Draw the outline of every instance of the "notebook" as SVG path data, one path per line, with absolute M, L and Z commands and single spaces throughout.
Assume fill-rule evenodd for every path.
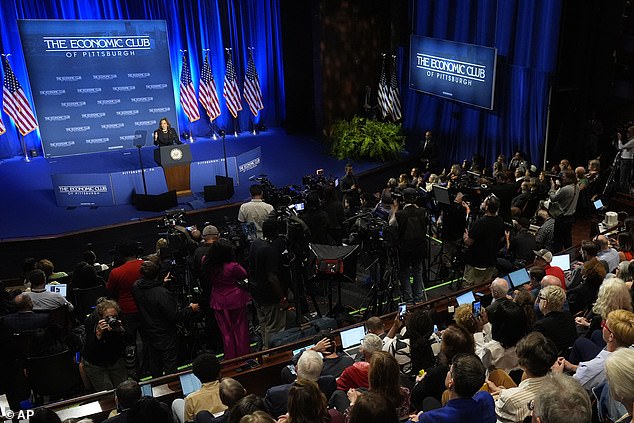
M 530 276 L 528 272 L 525 268 L 521 268 L 509 274 L 509 277 L 515 287 L 516 288 L 520 286 L 530 282 Z
M 459 306 L 465 304 L 470 304 L 473 302 L 474 298 L 473 292 L 469 291 L 455 298 Z
M 187 373 L 189 374 L 184 374 L 179 376 L 180 381 L 183 394 L 183 396 L 186 396 L 193 392 L 199 390 L 202 386 L 202 384 L 198 378 L 192 373 Z
M 570 257 L 567 253 L 562 255 L 554 255 L 550 264 L 551 266 L 555 266 L 559 267 L 564 271 L 566 271 L 570 269 Z
M 308 349 L 313 347 L 316 344 L 312 344 L 304 347 L 299 348 L 295 350 L 293 350 L 293 357 L 294 357 L 298 354 Z
M 65 298 L 66 298 L 67 292 L 67 284 L 45 284 L 45 289 L 50 292 L 53 292 L 58 293 Z
M 351 357 L 355 357 L 359 350 L 361 342 L 365 335 L 365 330 L 364 326 L 359 326 L 354 328 L 342 331 L 340 333 L 342 347 L 345 353 Z

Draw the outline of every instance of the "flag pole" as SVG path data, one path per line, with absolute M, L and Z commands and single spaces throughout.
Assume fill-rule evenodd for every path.
M 234 137 L 238 137 L 238 131 L 239 127 L 238 118 L 236 117 L 233 118 L 234 130 Z
M 24 158 L 25 162 L 29 162 L 31 161 L 28 156 L 26 145 L 24 138 L 24 137 L 18 129 L 18 138 L 22 147 L 24 155 Z

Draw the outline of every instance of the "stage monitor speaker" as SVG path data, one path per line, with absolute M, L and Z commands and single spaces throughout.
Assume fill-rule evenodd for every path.
M 228 185 L 212 185 L 208 186 L 204 186 L 204 198 L 205 202 L 217 201 L 228 200 L 233 194 L 233 186 L 229 187 Z
M 217 187 L 223 185 L 227 187 L 228 193 L 228 198 L 231 198 L 234 194 L 234 187 L 233 178 L 219 175 L 216 175 L 215 178 Z
M 163 211 L 178 205 L 176 191 L 169 191 L 159 195 L 143 194 L 137 194 L 135 191 L 132 195 L 132 203 L 138 210 L 145 211 Z

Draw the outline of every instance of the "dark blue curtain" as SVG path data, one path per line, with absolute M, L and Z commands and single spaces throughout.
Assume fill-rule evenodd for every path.
M 490 166 L 496 155 L 502 153 L 508 156 L 517 148 L 539 165 L 543 157 L 546 132 L 548 98 L 552 75 L 556 67 L 562 0 L 412 0 L 410 13 L 414 34 L 492 47 L 498 49 L 498 61 L 495 91 L 494 110 L 489 111 L 406 89 L 404 96 L 404 127 L 419 140 L 426 129 L 434 130 L 436 140 L 446 147 L 442 149 L 446 164 L 460 161 L 477 153 L 485 157 L 486 164 Z
M 252 124 L 276 125 L 285 118 L 282 52 L 279 0 L 65 0 L 1 0 L 0 5 L 0 49 L 2 53 L 10 53 L 13 70 L 30 98 L 30 89 L 17 26 L 17 19 L 127 19 L 166 20 L 170 42 L 173 81 L 181 131 L 189 129 L 189 123 L 178 102 L 178 92 L 182 55 L 179 50 L 187 50 L 186 54 L 190 64 L 194 84 L 197 90 L 204 49 L 209 49 L 209 55 L 221 106 L 222 115 L 215 121 L 218 127 L 233 131 L 234 123 L 222 97 L 222 88 L 225 71 L 224 48 L 233 48 L 233 59 L 241 91 L 247 59 L 247 47 L 255 47 L 255 62 L 259 75 L 263 96 L 264 108 L 254 120 L 245 101 L 237 123 L 241 130 L 250 130 Z M 16 130 L 8 116 L 3 111 L 2 118 L 8 131 L 0 137 L 0 157 L 4 158 L 22 154 Z M 203 109 L 200 105 L 201 119 L 191 124 L 193 135 L 205 135 L 210 132 L 209 121 Z M 25 137 L 27 148 L 41 151 L 39 133 L 35 131 Z

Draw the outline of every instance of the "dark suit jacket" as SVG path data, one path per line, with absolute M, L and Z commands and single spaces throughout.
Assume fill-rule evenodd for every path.
M 2 318 L 2 324 L 8 333 L 12 333 L 32 331 L 45 328 L 50 325 L 49 314 L 47 313 L 21 312 L 17 313 L 12 313 L 7 315 Z
M 293 384 L 287 384 L 275 386 L 267 390 L 265 397 L 265 402 L 270 413 L 276 419 L 287 412 L 288 392 Z M 336 378 L 330 375 L 320 376 L 317 383 L 321 391 L 325 394 L 326 398 L 329 398 L 336 389 Z
M 577 336 L 576 326 L 573 318 L 571 314 L 567 312 L 551 312 L 543 318 L 535 322 L 533 330 L 541 333 L 546 337 L 552 340 L 560 353 L 567 353 L 568 348 L 571 348 Z

